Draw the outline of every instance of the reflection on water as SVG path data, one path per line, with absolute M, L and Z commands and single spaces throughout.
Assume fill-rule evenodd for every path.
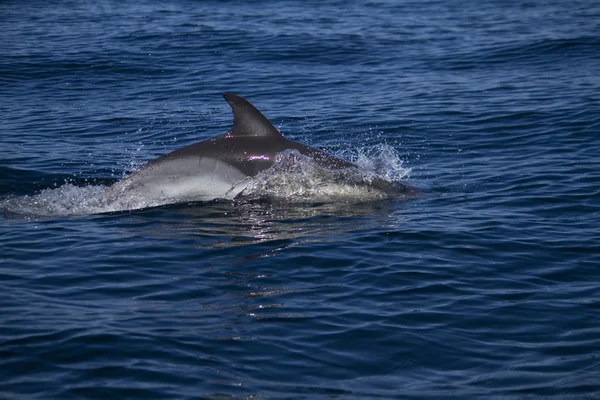
M 154 222 L 151 226 L 151 234 L 160 237 L 175 237 L 180 238 L 184 235 L 191 235 L 205 240 L 195 241 L 196 245 L 206 248 L 217 248 L 273 242 L 274 247 L 269 251 L 256 257 L 268 257 L 281 249 L 300 242 L 320 242 L 343 235 L 350 231 L 361 230 L 389 225 L 396 225 L 400 223 L 400 217 L 394 205 L 400 202 L 384 201 L 352 204 L 348 203 L 321 203 L 315 204 L 281 203 L 241 203 L 217 202 L 172 206 L 135 213 L 142 218 L 151 215 Z
M 179 288 L 188 285 L 194 292 L 193 300 L 187 302 L 184 310 L 179 304 L 164 300 L 165 293 L 161 293 L 153 304 L 160 307 L 175 327 L 185 320 L 185 326 L 193 326 L 204 335 L 216 340 L 257 340 L 255 321 L 308 318 L 303 308 L 289 305 L 305 298 L 322 283 L 311 278 L 311 267 L 280 253 L 284 249 L 305 244 L 320 244 L 336 240 L 346 240 L 350 232 L 387 229 L 396 229 L 402 220 L 402 206 L 405 202 L 382 201 L 356 204 L 310 204 L 214 202 L 167 206 L 129 214 L 128 223 L 139 227 L 138 235 L 156 238 L 156 242 L 176 245 L 180 254 L 198 255 L 197 269 L 180 276 L 184 282 L 174 285 Z M 287 275 L 299 268 L 306 279 L 285 279 Z M 147 302 L 135 303 L 139 313 L 146 313 Z M 260 262 L 279 253 L 279 258 L 265 262 Z M 108 217 L 123 220 L 122 215 L 113 215 Z M 207 324 L 207 320 L 218 321 L 213 325 Z

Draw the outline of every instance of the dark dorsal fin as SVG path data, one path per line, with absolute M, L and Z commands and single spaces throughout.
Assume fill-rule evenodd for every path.
M 267 119 L 264 115 L 260 112 L 248 101 L 241 97 L 231 93 L 223 93 L 223 96 L 231 107 L 234 115 L 234 122 L 233 127 L 228 134 L 235 136 L 245 136 L 268 137 L 281 137 L 280 133 Z

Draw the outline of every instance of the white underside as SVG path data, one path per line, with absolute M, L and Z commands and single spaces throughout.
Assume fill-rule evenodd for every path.
M 231 199 L 244 189 L 244 185 L 234 185 L 244 179 L 246 175 L 236 168 L 228 164 L 213 158 L 186 158 L 184 159 L 166 160 L 157 164 L 146 167 L 115 184 L 111 189 L 115 196 L 125 195 L 146 196 L 154 198 L 168 198 L 180 201 L 209 201 L 215 199 Z

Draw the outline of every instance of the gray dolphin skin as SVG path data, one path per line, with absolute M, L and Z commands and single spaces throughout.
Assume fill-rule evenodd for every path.
M 287 139 L 249 102 L 241 97 L 228 92 L 222 95 L 232 108 L 234 120 L 232 129 L 226 133 L 173 151 L 150 162 L 140 170 L 131 174 L 111 187 L 112 193 L 140 193 L 179 199 L 186 201 L 191 199 L 202 201 L 217 199 L 232 199 L 245 189 L 239 183 L 248 177 L 252 177 L 273 166 L 277 154 L 287 150 L 295 150 L 313 160 L 320 167 L 330 170 L 358 168 L 356 165 L 321 151 Z M 375 177 L 368 185 L 370 190 L 377 190 L 395 197 L 407 197 L 417 192 L 416 188 L 400 183 L 391 183 Z

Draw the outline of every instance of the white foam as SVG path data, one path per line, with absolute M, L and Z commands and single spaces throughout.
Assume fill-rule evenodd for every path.
M 174 202 L 174 199 L 158 198 L 148 198 L 126 195 L 113 199 L 109 199 L 109 187 L 102 185 L 90 185 L 81 187 L 68 183 L 55 189 L 45 189 L 36 195 L 14 196 L 0 200 L 0 209 L 4 209 L 10 213 L 25 216 L 60 216 L 83 215 L 132 210 L 153 207 Z

